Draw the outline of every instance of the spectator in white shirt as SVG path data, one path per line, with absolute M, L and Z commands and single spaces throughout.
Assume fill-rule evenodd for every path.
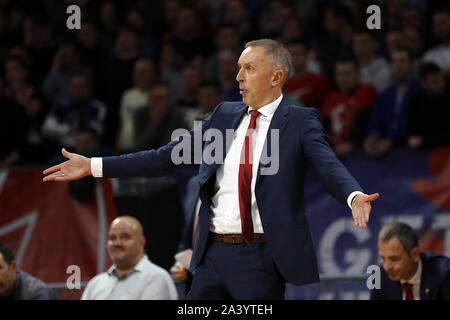
M 108 270 L 96 276 L 90 280 L 82 296 L 82 300 L 176 300 L 178 296 L 175 286 L 171 277 L 167 271 L 160 267 L 152 263 L 144 253 L 145 239 L 142 226 L 138 220 L 129 216 L 120 216 L 114 220 L 111 224 L 108 235 L 107 249 L 110 257 L 114 264 Z
M 434 13 L 433 18 L 433 34 L 438 43 L 436 46 L 428 50 L 425 54 L 423 60 L 426 62 L 433 62 L 439 66 L 443 70 L 447 76 L 450 75 L 450 14 L 448 10 L 442 9 Z

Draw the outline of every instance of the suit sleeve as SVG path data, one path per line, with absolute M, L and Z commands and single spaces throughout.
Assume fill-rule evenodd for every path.
M 201 150 L 197 149 L 203 145 L 203 133 L 210 128 L 212 120 L 222 104 L 219 104 L 207 119 L 203 121 L 202 125 L 197 127 L 186 133 L 181 135 L 177 138 L 166 145 L 157 149 L 148 150 L 119 156 L 107 157 L 103 158 L 103 177 L 108 178 L 143 177 L 156 177 L 166 175 L 185 166 L 194 164 L 201 160 L 196 157 L 197 153 L 201 155 Z M 180 163 L 173 161 L 173 155 L 174 147 L 183 151 L 178 155 L 184 159 L 188 158 L 188 161 L 184 161 Z M 195 142 L 195 137 L 200 137 L 201 141 Z M 181 144 L 189 148 L 181 149 Z M 190 154 L 183 154 L 184 151 Z
M 310 107 L 303 126 L 303 137 L 302 141 L 306 158 L 313 167 L 323 184 L 326 190 L 334 197 L 343 204 L 347 205 L 347 197 L 354 191 L 363 191 L 358 183 L 340 161 L 336 156 L 330 146 L 328 137 L 322 125 L 319 113 L 316 109 Z

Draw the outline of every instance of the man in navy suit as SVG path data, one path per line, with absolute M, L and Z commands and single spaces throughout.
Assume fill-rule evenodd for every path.
M 381 274 L 381 278 L 380 289 L 372 289 L 370 299 L 375 300 L 450 300 L 450 259 L 446 257 L 427 252 L 420 252 L 418 238 L 413 229 L 407 224 L 400 222 L 392 222 L 381 229 L 378 238 L 378 248 L 379 254 L 383 261 L 383 266 Z
M 62 150 L 68 161 L 45 170 L 44 181 L 66 181 L 80 178 L 91 174 L 97 177 L 122 177 L 163 175 L 188 164 L 173 160 L 173 152 L 186 137 L 195 148 L 195 137 L 213 131 L 229 138 L 232 129 L 232 139 L 223 139 L 223 153 L 216 150 L 213 163 L 205 152 L 218 137 L 206 139 L 202 144 L 204 152 L 199 171 L 200 200 L 199 223 L 190 269 L 195 273 L 189 297 L 193 299 L 280 299 L 284 297 L 285 283 L 290 282 L 298 285 L 319 282 L 319 276 L 315 254 L 304 206 L 304 176 L 307 165 L 311 165 L 318 174 L 326 189 L 339 201 L 351 208 L 355 226 L 364 229 L 368 221 L 371 208 L 370 202 L 377 198 L 378 194 L 365 195 L 360 186 L 337 158 L 331 149 L 317 109 L 289 105 L 282 93 L 282 88 L 292 68 L 290 53 L 279 42 L 269 39 L 248 42 L 238 61 L 239 71 L 237 77 L 243 102 L 224 102 L 218 105 L 202 125 L 161 148 L 117 157 L 95 158 L 90 159 Z M 265 158 L 270 151 L 271 163 Z

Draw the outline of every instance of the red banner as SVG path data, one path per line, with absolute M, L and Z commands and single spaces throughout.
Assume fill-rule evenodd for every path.
M 21 269 L 47 283 L 65 283 L 71 274 L 66 272 L 69 265 L 75 265 L 79 267 L 81 272 L 81 281 L 89 281 L 92 277 L 108 268 L 112 264 L 106 252 L 107 231 L 110 223 L 117 215 L 113 199 L 112 186 L 110 180 L 96 179 L 94 185 L 92 199 L 83 205 L 69 193 L 69 183 L 42 182 L 42 172 L 38 170 L 13 170 L 0 172 L 0 242 L 4 243 L 11 248 Z

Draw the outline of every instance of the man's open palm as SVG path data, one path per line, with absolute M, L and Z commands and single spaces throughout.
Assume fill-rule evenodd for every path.
M 46 175 L 43 179 L 44 182 L 49 181 L 67 181 L 80 179 L 91 174 L 90 163 L 90 159 L 75 153 L 71 153 L 67 151 L 63 148 L 62 151 L 63 156 L 70 159 L 62 163 L 51 167 L 43 171 L 43 174 Z
M 359 227 L 361 229 L 365 229 L 368 222 L 371 209 L 371 205 L 370 202 L 373 201 L 379 197 L 379 193 L 375 193 L 370 195 L 362 194 L 357 195 L 352 205 L 352 213 L 355 225 L 355 227 Z

